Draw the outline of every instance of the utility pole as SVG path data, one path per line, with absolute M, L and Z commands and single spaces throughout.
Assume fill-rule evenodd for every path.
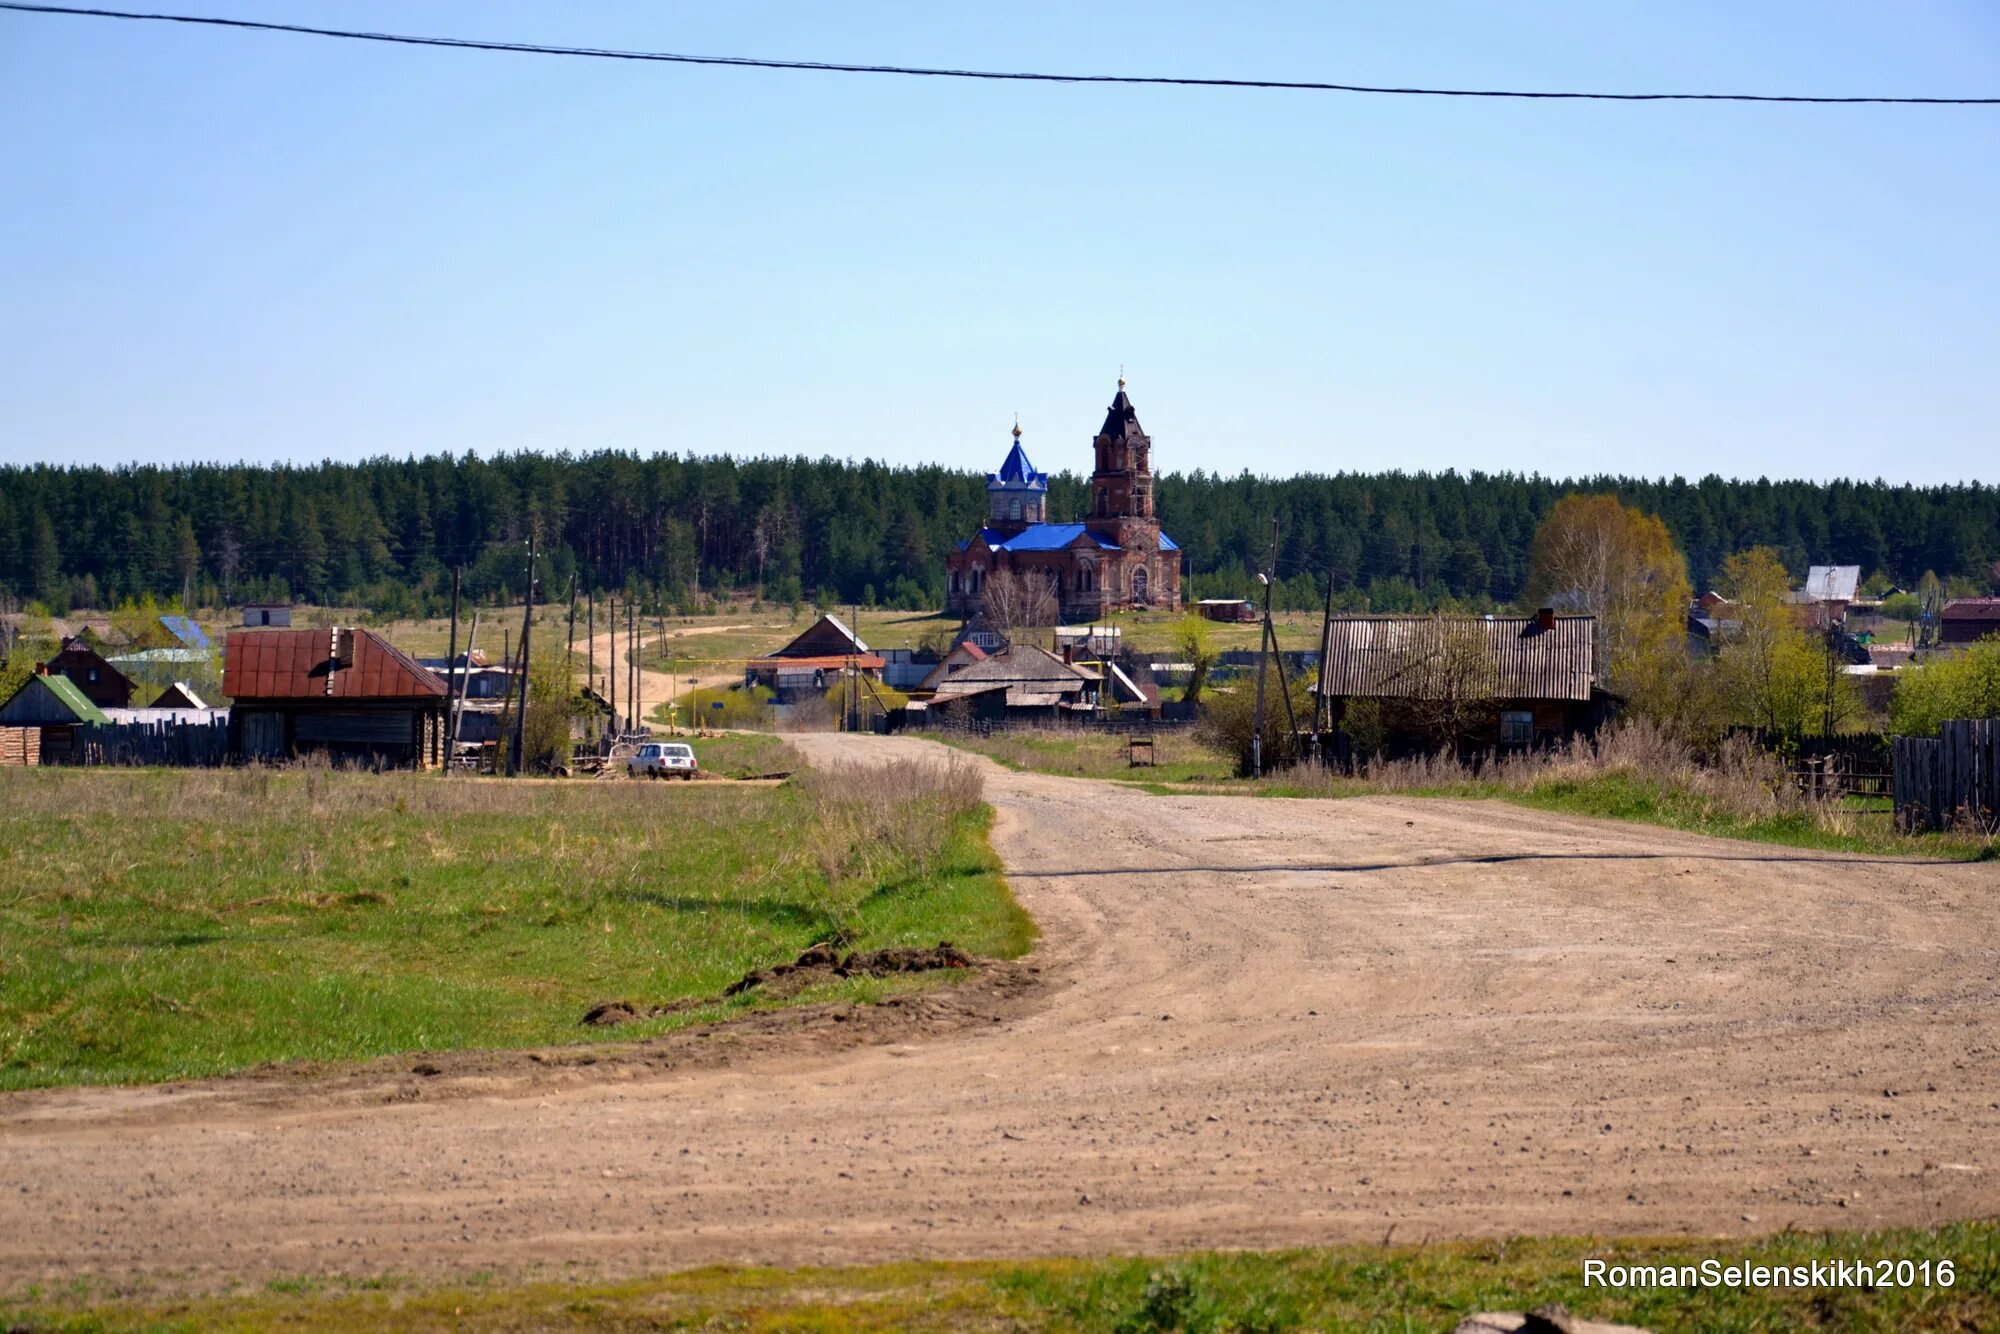
M 594 611 L 594 589 L 587 594 L 587 678 L 591 692 L 597 691 L 598 683 L 595 674 Z
M 1325 666 L 1330 649 L 1329 638 L 1334 585 L 1334 567 L 1328 566 L 1319 666 L 1321 688 L 1314 693 L 1314 707 L 1312 731 L 1309 743 L 1311 760 L 1316 764 L 1321 761 L 1321 736 L 1329 718 L 1324 696 Z
M 455 716 L 457 684 L 463 677 L 456 661 L 458 654 L 458 628 L 462 567 L 454 567 L 453 578 L 449 644 L 446 662 L 447 706 L 448 722 Z M 446 756 L 445 773 L 449 772 L 449 755 Z
M 531 525 L 528 543 L 528 574 L 524 613 L 521 656 L 521 705 L 516 717 L 510 768 L 510 773 L 518 773 L 524 764 L 525 730 L 530 681 L 529 676 L 530 646 L 535 590 L 536 545 L 534 529 Z
M 578 589 L 578 574 L 573 570 L 569 601 L 565 668 L 573 674 L 573 655 Z
M 644 727 L 643 686 L 640 662 L 642 639 L 640 623 L 635 616 L 633 628 L 632 695 L 634 718 L 634 731 Z
M 1278 521 L 1275 515 L 1272 523 L 1273 537 L 1269 571 L 1259 571 L 1258 578 L 1264 587 L 1263 634 L 1260 643 L 1257 686 L 1253 732 L 1251 742 L 1252 778 L 1260 778 L 1263 772 L 1262 735 L 1265 707 L 1268 650 L 1272 637 L 1271 620 L 1272 588 L 1278 548 Z
M 638 702 L 637 697 L 638 673 L 636 643 L 636 604 L 634 599 L 628 597 L 627 609 L 626 648 L 628 731 L 638 731 Z
M 617 662 L 618 626 L 615 595 L 608 598 L 608 639 L 607 672 L 608 698 L 614 729 L 622 731 L 622 720 L 618 712 L 618 670 Z
M 461 727 L 463 708 L 469 684 L 469 663 L 475 648 L 479 617 L 478 609 L 474 608 L 466 645 L 466 671 L 462 673 L 457 685 L 456 698 L 451 707 L 447 757 L 447 773 L 455 758 Z

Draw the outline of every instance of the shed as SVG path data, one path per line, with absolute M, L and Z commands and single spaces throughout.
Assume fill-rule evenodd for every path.
M 107 716 L 70 678 L 50 672 L 45 667 L 29 678 L 0 706 L 0 728 L 35 729 L 39 735 L 35 748 L 41 763 L 67 763 L 76 753 L 76 732 L 81 727 L 107 723 Z M 23 739 L 16 738 L 17 745 L 8 747 L 16 750 Z
M 292 607 L 287 603 L 250 603 L 242 607 L 242 623 L 245 628 L 290 628 L 292 619 Z
M 172 683 L 147 707 L 154 710 L 205 710 L 209 707 L 187 682 L 177 680 Z
M 1939 642 L 1943 644 L 1969 644 L 1991 635 L 2000 634 L 2000 597 L 1953 598 L 1943 605 L 1940 617 Z
M 1259 618 L 1256 606 L 1247 598 L 1212 598 L 1199 600 L 1196 605 L 1199 614 L 1206 619 L 1229 622 L 1256 622 Z
M 370 630 L 347 628 L 234 631 L 227 636 L 223 690 L 232 700 L 229 732 L 231 753 L 245 758 L 282 759 L 317 751 L 339 758 L 426 768 L 443 763 L 447 691 L 441 678 Z

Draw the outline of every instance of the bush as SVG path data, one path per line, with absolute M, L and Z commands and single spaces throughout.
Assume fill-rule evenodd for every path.
M 1254 675 L 1248 681 L 1240 680 L 1229 691 L 1210 690 L 1195 730 L 1199 742 L 1235 757 L 1240 776 L 1251 773 L 1252 739 L 1257 733 L 1255 722 L 1257 690 Z M 1297 739 L 1289 729 L 1281 678 L 1275 661 L 1265 666 L 1265 706 L 1262 733 L 1263 768 L 1267 771 L 1292 763 L 1299 757 Z M 1292 711 L 1302 727 L 1309 726 L 1314 711 L 1310 675 L 1301 672 L 1291 678 Z
M 2000 634 L 1979 641 L 1964 652 L 1939 657 L 1907 669 L 1899 679 L 1891 706 L 1891 730 L 1900 735 L 1925 736 L 1937 734 L 1941 721 L 2000 717 Z

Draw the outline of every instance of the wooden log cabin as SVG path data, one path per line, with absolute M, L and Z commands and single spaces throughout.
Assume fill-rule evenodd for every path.
M 237 758 L 277 761 L 319 751 L 337 760 L 429 769 L 445 762 L 447 691 L 441 678 L 370 630 L 350 628 L 238 630 L 227 635 L 223 692 L 232 700 L 229 729 L 230 752 Z

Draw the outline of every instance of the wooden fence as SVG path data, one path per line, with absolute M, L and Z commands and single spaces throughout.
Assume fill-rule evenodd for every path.
M 1896 828 L 1906 833 L 1967 827 L 1989 832 L 2000 828 L 2000 719 L 1946 721 L 1941 724 L 1939 737 L 1899 737 L 1894 740 L 1893 777 Z
M 72 762 L 96 765 L 154 765 L 200 767 L 222 766 L 228 759 L 228 720 L 219 718 L 201 722 L 126 722 L 88 726 L 78 730 L 78 749 Z

